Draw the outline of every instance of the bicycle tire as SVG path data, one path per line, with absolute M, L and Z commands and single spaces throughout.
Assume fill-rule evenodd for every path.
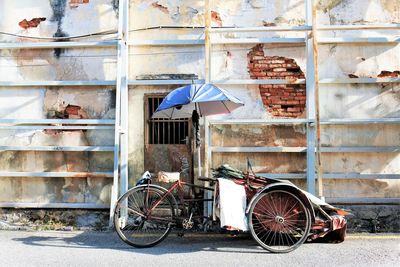
M 253 238 L 261 247 L 273 253 L 287 253 L 296 249 L 305 242 L 309 234 L 311 226 L 311 219 L 310 212 L 301 200 L 294 194 L 288 191 L 282 190 L 271 190 L 258 195 L 251 205 L 248 218 L 250 231 Z
M 167 196 L 165 199 L 161 200 L 163 195 L 168 191 L 155 186 L 149 185 L 141 185 L 133 188 L 126 192 L 118 201 L 114 210 L 114 227 L 119 237 L 126 243 L 137 248 L 146 248 L 154 246 L 163 241 L 168 235 L 175 220 L 175 210 L 171 198 Z M 149 211 L 149 206 L 154 205 L 157 201 L 161 201 L 153 210 Z

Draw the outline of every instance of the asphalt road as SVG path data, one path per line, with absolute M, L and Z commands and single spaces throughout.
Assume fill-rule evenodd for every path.
M 181 238 L 172 234 L 163 242 L 155 247 L 147 249 L 135 249 L 126 245 L 112 232 L 50 232 L 0 231 L 0 267 L 35 266 L 128 266 L 132 267 L 167 266 L 263 266 L 342 266 L 400 266 L 400 234 L 380 235 L 350 235 L 344 243 L 338 244 L 305 244 L 295 251 L 288 254 L 271 254 L 256 246 L 255 242 L 247 236 L 235 237 L 230 237 L 220 234 L 188 234 Z

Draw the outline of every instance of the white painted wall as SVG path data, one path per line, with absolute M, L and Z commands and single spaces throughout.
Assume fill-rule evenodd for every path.
M 115 79 L 116 67 L 116 49 L 67 49 L 56 59 L 53 49 L 39 50 L 0 50 L 0 81 L 43 80 L 106 80 Z M 11 88 L 0 88 L 0 118 L 45 118 L 51 109 L 61 109 L 68 104 L 79 105 L 88 111 L 90 118 L 113 118 L 113 88 Z M 383 88 L 379 85 L 321 85 L 321 118 L 374 118 L 399 116 L 399 85 L 388 85 Z M 320 47 L 320 78 L 346 77 L 349 73 L 364 77 L 375 77 L 383 70 L 400 70 L 400 45 L 375 45 L 325 45 Z M 269 1 L 265 0 L 214 0 L 212 10 L 218 12 L 222 26 L 260 26 L 273 23 L 280 25 L 298 25 L 304 23 L 305 11 L 304 0 Z M 135 79 L 137 75 L 169 73 L 195 74 L 204 79 L 204 48 L 200 46 L 180 46 L 176 47 L 136 47 L 129 50 L 129 79 Z M 130 29 L 137 29 L 161 26 L 203 26 L 204 1 L 184 0 L 160 0 L 153 6 L 153 0 L 131 0 L 130 5 Z M 318 20 L 321 24 L 400 23 L 400 2 L 387 0 L 321 0 Z M 57 31 L 57 21 L 52 21 L 53 11 L 48 0 L 23 0 L 19 1 L 3 0 L 0 4 L 0 31 L 29 36 L 51 37 Z M 61 29 L 71 36 L 103 31 L 117 28 L 117 21 L 112 0 L 91 0 L 89 4 L 82 4 L 75 8 L 70 8 L 66 0 L 65 14 L 61 22 Z M 166 92 L 174 88 L 163 86 L 131 86 L 129 93 L 129 157 L 130 177 L 135 178 L 143 171 L 144 132 L 143 109 L 144 93 Z M 325 145 L 398 145 L 398 126 L 366 127 L 362 129 L 355 127 L 324 127 L 322 139 Z M 335 172 L 346 171 L 400 173 L 399 155 L 395 153 L 379 154 L 354 154 L 338 155 L 330 154 L 324 157 L 324 169 Z M 212 54 L 212 79 L 248 79 L 247 58 L 251 45 L 214 45 Z M 256 86 L 221 86 L 244 101 L 245 107 L 220 118 L 266 118 L 271 117 L 263 106 Z M 131 31 L 130 39 L 203 39 L 203 29 L 168 30 L 157 30 Z M 276 55 L 294 58 L 305 73 L 306 61 L 304 47 L 296 45 L 266 45 L 264 49 L 265 55 L 272 56 Z M 355 183 L 344 191 L 341 182 L 333 182 L 327 190 L 328 197 L 353 192 L 354 196 L 368 194 L 360 185 L 368 182 Z M 217 34 L 212 38 L 265 37 L 304 37 L 304 33 L 282 33 Z M 1 130 L 0 142 L 4 144 L 11 141 L 16 144 L 29 143 L 35 133 L 18 133 Z M 350 31 L 343 33 L 320 33 L 320 36 L 397 36 L 397 31 Z M 35 17 L 47 17 L 37 28 L 25 30 L 18 26 L 19 21 Z M 90 132 L 81 136 L 90 144 L 94 142 L 112 143 L 112 134 L 108 133 L 103 138 Z M 30 40 L 23 38 L 0 35 L 0 42 L 25 42 Z M 19 180 L 28 186 L 41 186 L 47 181 L 39 180 Z M 13 185 L 9 179 L 0 178 L 1 184 L 8 188 Z M 106 158 L 97 158 L 101 168 L 111 162 Z M 399 190 L 395 189 L 389 196 L 400 196 Z M 29 193 L 24 200 L 35 199 Z M 99 40 L 113 36 L 89 38 Z M 213 26 L 217 26 L 219 22 L 213 21 Z M 386 184 L 376 190 L 386 188 Z M 343 164 L 343 157 L 348 164 Z

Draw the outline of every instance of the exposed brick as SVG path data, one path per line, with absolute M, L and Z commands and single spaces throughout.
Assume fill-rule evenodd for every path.
M 273 86 L 275 85 L 266 84 L 262 84 L 264 85 L 260 85 L 259 88 L 262 89 L 266 89 L 275 88 Z
M 272 60 L 271 63 L 276 64 L 283 64 L 286 62 L 283 60 Z
M 251 71 L 254 72 L 261 72 L 264 70 L 257 68 L 251 68 Z
M 276 72 L 286 72 L 286 68 L 274 68 L 273 71 Z
M 301 116 L 305 110 L 306 96 L 304 84 L 279 84 L 269 85 L 259 85 L 260 94 L 264 105 L 273 116 L 295 118 Z M 262 80 L 267 79 L 283 79 L 293 81 L 297 79 L 303 79 L 305 76 L 301 69 L 297 64 L 294 59 L 277 56 L 264 56 L 263 45 L 259 44 L 254 47 L 247 55 L 248 59 L 248 69 L 251 79 L 258 79 Z
M 154 2 L 152 3 L 152 7 L 157 9 L 166 14 L 170 14 L 169 13 L 168 7 L 162 5 L 157 2 L 159 1 Z
M 262 60 L 258 60 L 258 63 L 265 64 L 271 64 L 271 60 L 266 60 L 265 61 L 264 56 Z
M 270 67 L 266 64 L 254 64 L 254 68 L 265 69 L 270 69 Z
M 400 77 L 400 71 L 392 71 L 394 72 L 388 71 L 381 71 L 381 72 L 377 77 L 381 78 L 386 77 L 394 77 L 392 78 Z
M 264 72 L 253 72 L 252 74 L 256 77 L 262 77 L 268 75 Z
M 302 110 L 299 108 L 288 108 L 287 111 L 290 112 L 299 112 Z
M 26 29 L 35 27 L 36 29 L 41 22 L 46 20 L 46 18 L 44 17 L 40 17 L 38 18 L 34 18 L 30 20 L 29 21 L 25 19 L 19 22 L 19 24 L 18 24 L 21 28 Z
M 269 64 L 269 67 L 272 68 L 279 68 L 283 67 L 284 64 Z
M 217 25 L 221 27 L 222 25 L 222 21 L 221 17 L 219 13 L 215 11 L 211 11 L 211 20 L 217 24 Z

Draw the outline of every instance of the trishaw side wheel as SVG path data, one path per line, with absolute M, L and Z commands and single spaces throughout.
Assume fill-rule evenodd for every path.
M 251 234 L 257 243 L 265 249 L 274 253 L 286 253 L 294 250 L 304 243 L 308 236 L 311 226 L 311 219 L 310 212 L 298 196 L 288 191 L 275 189 L 258 194 L 251 205 L 249 212 L 249 226 Z
M 132 188 L 119 199 L 114 210 L 114 226 L 118 235 L 125 243 L 138 248 L 152 247 L 159 243 L 166 238 L 170 231 L 175 219 L 175 211 L 174 206 L 170 198 L 165 196 L 165 192 L 156 187 L 149 185 L 143 185 Z

